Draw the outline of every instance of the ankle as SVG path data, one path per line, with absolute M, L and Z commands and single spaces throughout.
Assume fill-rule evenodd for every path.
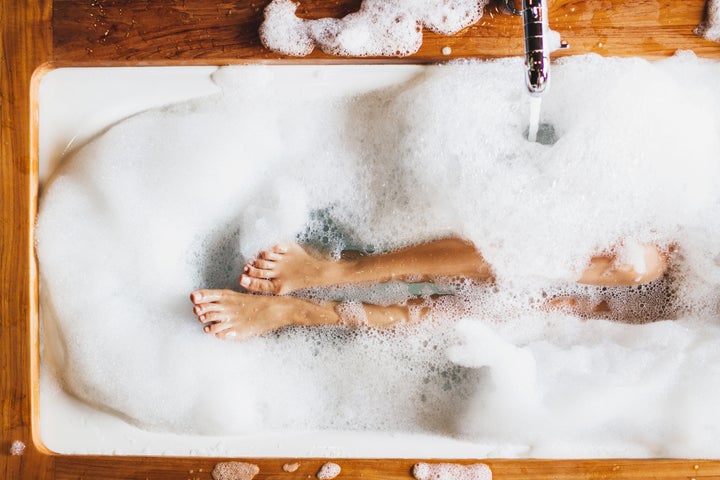
M 297 299 L 298 303 L 293 310 L 290 324 L 298 326 L 308 326 L 335 325 L 340 323 L 340 317 L 336 310 L 337 302 L 328 301 L 317 304 L 302 300 Z
M 354 263 L 353 261 L 345 259 L 334 260 L 332 259 L 324 259 L 318 272 L 318 281 L 321 286 L 325 286 L 336 285 L 345 283 L 349 283 L 351 279 L 350 275 L 352 271 L 350 264 Z

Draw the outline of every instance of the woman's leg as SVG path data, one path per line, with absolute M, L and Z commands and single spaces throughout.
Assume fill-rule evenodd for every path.
M 593 257 L 578 283 L 597 286 L 629 286 L 646 284 L 663 276 L 668 268 L 668 252 L 663 251 L 656 245 L 647 244 L 643 245 L 644 267 L 643 271 L 637 271 L 634 265 L 620 263 L 614 254 Z
M 436 276 L 462 276 L 479 280 L 488 280 L 492 278 L 491 267 L 472 243 L 458 238 L 448 238 L 408 247 L 388 253 L 360 257 L 356 259 L 336 261 L 312 255 L 298 244 L 278 245 L 261 253 L 255 261 L 245 265 L 240 281 L 241 286 L 253 292 L 284 294 L 304 288 L 363 282 L 381 282 L 395 279 L 400 280 L 426 281 Z M 665 273 L 668 263 L 668 254 L 654 245 L 644 245 L 645 270 L 639 273 L 633 265 L 618 263 L 616 256 L 612 254 L 594 256 L 578 281 L 582 284 L 602 286 L 628 286 L 648 283 L 660 277 Z
M 385 254 L 337 262 L 313 257 L 298 245 L 275 247 L 261 255 L 242 277 L 265 283 L 282 294 L 284 288 L 291 289 L 351 282 L 380 281 L 413 276 L 460 275 L 481 279 L 491 279 L 490 268 L 471 244 L 458 239 L 447 239 L 416 246 Z M 220 338 L 230 337 L 240 339 L 256 336 L 290 325 L 329 325 L 343 323 L 337 302 L 314 303 L 294 297 L 282 297 L 245 294 L 229 290 L 197 290 L 191 294 L 195 314 L 204 325 L 204 331 Z M 615 255 L 593 257 L 587 269 L 579 279 L 579 283 L 601 286 L 622 286 L 639 285 L 653 281 L 664 275 L 668 264 L 668 254 L 653 245 L 646 245 L 644 249 L 645 270 L 638 273 L 632 265 L 618 264 Z M 363 305 L 363 323 L 375 327 L 385 327 L 411 321 L 409 306 L 389 306 Z M 574 297 L 551 299 L 549 307 L 579 310 L 589 316 L 608 311 L 606 302 L 595 305 Z M 416 300 L 417 316 L 420 320 L 427 313 L 421 300 Z M 247 275 L 260 271 L 266 278 Z
M 672 247 L 668 250 L 662 250 L 655 245 L 643 245 L 643 261 L 637 266 L 621 263 L 614 254 L 593 257 L 578 283 L 592 286 L 611 287 L 609 296 L 598 290 L 589 290 L 586 295 L 559 295 L 552 298 L 545 304 L 546 309 L 563 310 L 572 314 L 587 318 L 599 317 L 633 323 L 642 323 L 657 319 L 663 308 L 654 302 L 665 302 L 657 296 L 658 288 L 665 292 L 667 288 L 657 283 L 643 294 L 646 298 L 639 299 L 627 289 L 623 288 L 656 282 L 664 276 L 667 270 Z
M 492 279 L 491 269 L 473 244 L 458 238 L 448 238 L 412 246 L 384 254 L 364 256 L 351 260 L 343 259 L 336 261 L 315 256 L 297 244 L 277 245 L 259 254 L 258 258 L 244 267 L 240 282 L 241 286 L 253 292 L 284 294 L 300 289 L 350 283 L 371 282 L 381 282 L 393 280 L 425 281 L 437 276 L 461 276 L 482 280 Z
M 314 303 L 294 297 L 284 296 L 283 297 L 246 294 L 228 290 L 204 290 L 193 291 L 190 297 L 194 305 L 194 312 L 203 326 L 204 332 L 222 338 L 241 340 L 264 334 L 286 326 L 311 326 L 349 324 L 353 326 L 366 325 L 378 328 L 384 328 L 399 324 L 405 324 L 411 321 L 411 317 L 421 318 L 427 311 L 422 300 L 409 301 L 408 306 L 393 305 L 387 307 L 363 304 L 361 318 L 345 319 L 340 313 L 343 304 L 331 302 Z M 410 314 L 409 306 L 415 306 L 415 316 Z

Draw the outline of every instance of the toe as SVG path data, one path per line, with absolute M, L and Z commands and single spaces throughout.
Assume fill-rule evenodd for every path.
M 198 315 L 198 320 L 202 323 L 206 324 L 210 324 L 218 322 L 222 322 L 227 320 L 227 316 L 224 312 L 214 311 Z
M 271 270 L 275 268 L 277 262 L 273 261 L 260 259 L 257 259 L 254 263 L 253 267 L 258 269 L 265 270 Z
M 278 274 L 272 270 L 265 269 L 253 267 L 249 267 L 247 272 L 245 276 L 256 278 L 267 279 L 275 278 Z
M 276 288 L 274 284 L 269 280 L 264 279 L 260 278 L 254 278 L 247 275 L 242 275 L 240 282 L 241 286 L 248 290 L 253 292 L 266 293 L 276 293 Z
M 277 244 L 272 247 L 272 252 L 275 253 L 279 254 L 283 254 L 287 253 L 289 248 L 288 245 L 284 244 Z
M 225 322 L 217 322 L 215 323 L 206 325 L 203 329 L 205 333 L 212 334 L 217 334 L 224 331 L 228 330 L 231 326 Z
M 194 313 L 198 316 L 200 316 L 213 311 L 220 311 L 222 308 L 220 304 L 214 303 L 202 303 L 200 304 L 196 304 L 193 309 Z
M 190 297 L 192 302 L 196 304 L 196 305 L 201 304 L 219 301 L 223 295 L 223 290 L 200 289 L 192 292 Z
M 205 321 L 211 323 L 224 322 L 228 320 L 228 317 L 226 313 L 218 311 L 212 311 L 201 316 L 204 317 Z
M 259 255 L 259 257 L 257 261 L 256 259 L 256 263 L 260 260 L 266 260 L 274 262 L 280 261 L 282 259 L 282 255 L 283 254 L 272 251 L 262 251 Z

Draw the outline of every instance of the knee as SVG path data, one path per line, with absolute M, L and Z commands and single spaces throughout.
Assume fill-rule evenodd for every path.
M 615 267 L 619 272 L 623 272 L 619 284 L 628 286 L 633 285 L 643 285 L 655 281 L 664 275 L 668 267 L 668 255 L 656 245 L 652 244 L 647 244 L 642 246 L 643 250 L 643 261 L 642 265 L 644 268 L 637 268 L 637 265 L 619 265 Z
M 600 286 L 631 286 L 649 283 L 663 276 L 668 268 L 668 254 L 654 244 L 642 245 L 641 258 L 636 257 L 636 261 L 628 262 L 622 260 L 614 255 L 593 257 L 589 267 L 578 281 L 585 284 Z
M 640 273 L 635 283 L 639 285 L 649 283 L 663 276 L 667 270 L 668 266 L 668 253 L 662 250 L 656 245 L 649 244 L 644 246 L 645 271 Z

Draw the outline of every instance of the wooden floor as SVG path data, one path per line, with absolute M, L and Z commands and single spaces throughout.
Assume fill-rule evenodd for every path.
M 450 38 L 428 33 L 418 54 L 400 59 L 357 59 L 335 58 L 316 52 L 304 59 L 289 59 L 263 49 L 257 33 L 266 1 L 158 0 L 0 0 L 1 99 L 0 176 L 1 183 L 0 306 L 0 392 L 2 433 L 0 449 L 0 478 L 9 480 L 62 479 L 209 479 L 215 463 L 229 459 L 83 456 L 56 455 L 44 449 L 38 433 L 38 291 L 33 227 L 36 213 L 38 176 L 37 83 L 44 73 L 59 66 L 140 65 L 196 65 L 269 62 L 392 62 L 431 63 L 454 57 L 490 58 L 522 54 L 522 29 L 519 18 L 503 14 L 496 3 L 490 3 L 479 23 Z M 678 49 L 692 49 L 700 56 L 720 58 L 720 45 L 697 38 L 692 32 L 704 15 L 704 0 L 551 0 L 549 22 L 573 47 L 563 55 L 587 53 L 655 58 L 671 55 Z M 720 478 L 720 461 L 696 460 L 539 461 L 535 460 L 488 460 L 496 479 L 590 479 L 613 478 L 636 479 L 699 479 Z M 417 460 L 340 460 L 341 477 L 390 480 L 411 478 L 411 467 Z M 280 468 L 288 459 L 245 459 L 260 466 L 259 479 L 313 477 L 324 460 L 302 458 L 300 469 L 291 475 Z M 305 18 L 343 15 L 357 9 L 360 0 L 303 1 L 298 12 Z M 10 455 L 11 445 L 16 440 L 26 445 L 22 455 Z M 449 45 L 453 55 L 443 57 L 441 50 Z

